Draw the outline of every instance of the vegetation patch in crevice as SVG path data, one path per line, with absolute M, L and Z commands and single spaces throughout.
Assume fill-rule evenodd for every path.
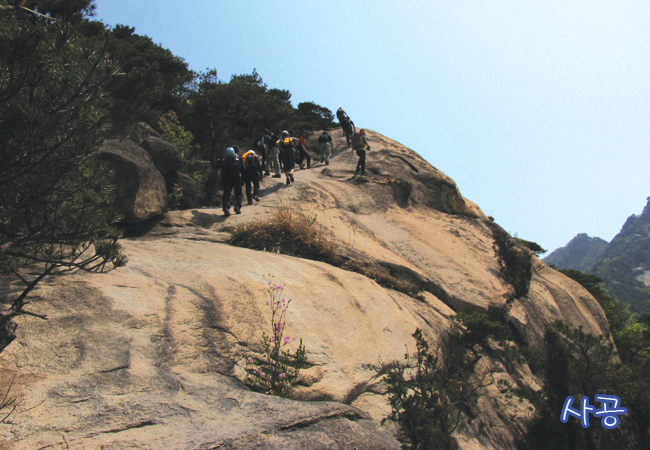
M 532 267 L 531 254 L 527 248 L 523 248 L 519 243 L 500 227 L 494 225 L 493 230 L 493 248 L 500 268 L 500 272 L 507 282 L 511 284 L 515 290 L 514 299 L 524 297 L 528 294 L 532 277 Z

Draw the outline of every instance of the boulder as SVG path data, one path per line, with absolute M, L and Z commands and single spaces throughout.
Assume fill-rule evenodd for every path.
M 109 163 L 114 168 L 114 182 L 117 187 L 115 203 L 118 209 L 124 216 L 124 222 L 129 223 L 140 222 L 161 214 L 167 211 L 167 194 L 164 178 L 155 167 L 151 158 L 148 153 L 132 141 L 125 139 L 108 140 L 101 148 L 99 153 L 100 159 Z
M 181 169 L 183 158 L 181 153 L 176 146 L 158 137 L 148 137 L 141 142 L 140 146 L 146 150 L 151 157 L 156 168 L 163 176 L 177 170 Z
M 182 196 L 178 202 L 177 209 L 185 209 L 190 208 L 196 205 L 198 196 L 198 187 L 195 181 L 190 176 L 180 172 L 173 171 L 164 176 L 166 184 L 167 192 L 171 195 L 175 186 L 180 188 Z
M 149 137 L 154 137 L 161 138 L 163 137 L 150 126 L 144 122 L 140 122 L 136 127 L 135 131 L 132 137 L 135 142 L 140 143 L 144 140 Z

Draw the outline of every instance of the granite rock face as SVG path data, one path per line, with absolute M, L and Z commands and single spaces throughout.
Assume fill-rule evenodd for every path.
M 501 276 L 492 247 L 492 224 L 475 204 L 463 198 L 453 181 L 423 161 L 416 153 L 370 130 L 367 176 L 353 177 L 357 157 L 346 145 L 341 131 L 335 131 L 332 162 L 296 172 L 295 183 L 287 187 L 282 179 L 264 178 L 260 201 L 225 219 L 219 209 L 173 211 L 144 235 L 122 239 L 129 265 L 105 274 L 76 274 L 42 283 L 29 308 L 50 318 L 47 322 L 33 317 L 19 317 L 18 337 L 0 356 L 2 381 L 16 376 L 13 389 L 22 405 L 0 428 L 0 434 L 8 448 L 102 448 L 263 449 L 399 449 L 390 424 L 379 425 L 389 412 L 382 376 L 388 364 L 404 361 L 404 351 L 415 351 L 414 330 L 420 327 L 435 350 L 455 328 L 452 318 L 456 312 L 501 309 L 524 343 L 539 347 L 546 326 L 559 319 L 592 333 L 606 333 L 609 329 L 602 309 L 582 287 L 533 257 L 533 277 L 529 296 L 509 302 L 513 289 Z M 270 219 L 280 206 L 311 217 L 337 244 L 339 253 L 412 283 L 418 294 L 412 296 L 382 286 L 362 275 L 316 261 L 227 245 L 233 227 Z M 475 369 L 494 378 L 469 411 L 463 413 L 455 435 L 462 449 L 511 449 L 532 409 L 528 403 L 504 394 L 495 382 L 501 380 L 538 389 L 540 381 L 523 365 L 514 376 L 486 354 Z M 262 332 L 270 333 L 270 311 L 267 302 L 269 276 L 285 287 L 284 292 L 292 301 L 286 320 L 288 336 L 302 338 L 309 359 L 291 400 L 256 394 L 244 386 L 246 358 L 257 353 Z
M 164 178 L 154 165 L 152 160 L 148 153 L 135 143 L 127 139 L 108 140 L 100 149 L 100 158 L 110 164 L 114 170 L 115 183 L 117 187 L 115 203 L 120 212 L 124 215 L 124 221 L 128 223 L 139 222 L 167 212 L 167 194 Z

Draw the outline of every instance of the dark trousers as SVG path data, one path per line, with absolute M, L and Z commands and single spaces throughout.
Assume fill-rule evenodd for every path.
M 245 187 L 248 204 L 252 204 L 253 196 L 257 197 L 259 194 L 260 185 L 259 184 L 259 178 L 256 176 L 252 177 L 244 176 Z
M 265 150 L 260 152 L 261 154 L 262 160 L 261 167 L 264 168 L 266 167 L 266 163 L 267 157 L 266 151 Z
M 298 165 L 302 167 L 303 163 L 303 160 L 306 159 L 307 163 L 307 168 L 310 168 L 311 161 L 311 157 L 308 153 L 302 146 L 298 146 L 296 152 L 296 161 Z
M 243 195 L 242 194 L 242 188 L 241 183 L 237 181 L 224 179 L 223 184 L 223 190 L 222 207 L 224 211 L 228 211 L 230 208 L 230 203 L 232 190 L 234 189 L 235 197 L 235 209 L 241 208 L 242 204 Z
M 356 168 L 355 173 L 361 172 L 365 172 L 365 170 L 366 150 L 357 150 L 356 153 L 359 157 L 359 160 Z

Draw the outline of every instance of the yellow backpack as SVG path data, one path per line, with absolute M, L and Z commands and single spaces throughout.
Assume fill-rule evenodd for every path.
M 281 140 L 281 144 L 283 148 L 288 148 L 293 146 L 293 140 L 290 138 L 292 137 L 286 137 Z

